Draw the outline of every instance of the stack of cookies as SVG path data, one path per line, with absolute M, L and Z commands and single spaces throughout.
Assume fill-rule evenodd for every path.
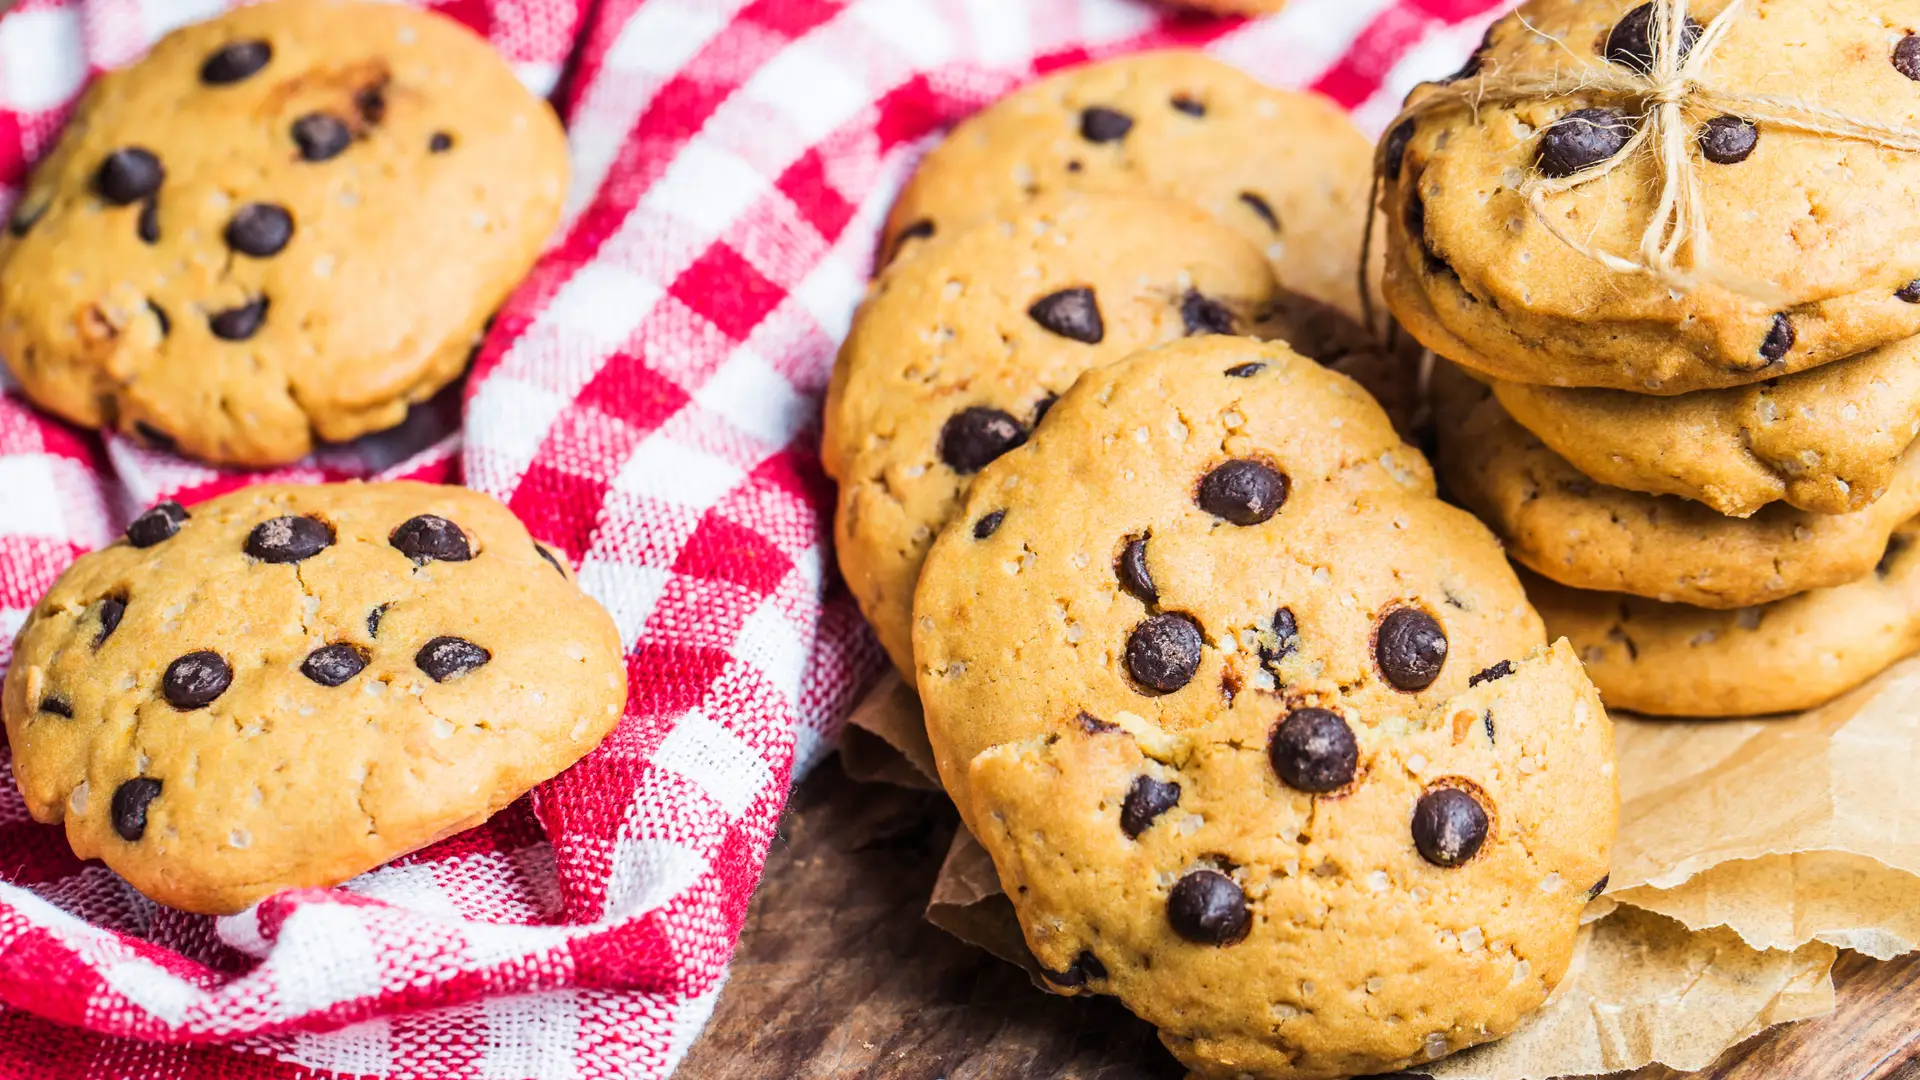
M 1552 644 L 1490 532 L 1436 497 L 1430 466 L 1346 368 L 1393 382 L 1391 355 L 1367 350 L 1357 315 L 1369 148 L 1326 101 L 1269 89 L 1200 54 L 1161 52 L 1069 70 L 1012 95 L 959 126 L 921 165 L 888 218 L 880 271 L 841 351 L 827 402 L 823 460 L 839 484 L 838 562 L 891 658 L 918 687 L 939 779 L 991 856 L 1046 983 L 1058 992 L 1113 995 L 1154 1025 L 1196 1076 L 1333 1077 L 1398 1069 L 1503 1035 L 1546 999 L 1567 968 L 1581 909 L 1603 884 L 1617 812 L 1609 721 L 1570 647 Z
M 1856 685 L 1920 643 L 1920 562 L 1909 553 L 1920 489 L 1920 235 L 1920 155 L 1886 146 L 1864 121 L 1856 132 L 1808 131 L 1811 108 L 1907 128 L 1920 118 L 1920 42 L 1897 17 L 1800 0 L 1695 5 L 1684 23 L 1672 5 L 1536 0 L 1497 24 L 1461 77 L 1417 89 L 1378 154 L 1390 246 L 1383 291 L 1397 320 L 1445 362 L 1434 378 L 1441 470 L 1453 493 L 1502 535 L 1512 556 L 1534 573 L 1528 588 L 1551 633 L 1570 637 L 1610 706 L 1673 716 L 1746 715 L 1812 707 Z

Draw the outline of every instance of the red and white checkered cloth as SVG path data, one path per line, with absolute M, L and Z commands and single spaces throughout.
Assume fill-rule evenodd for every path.
M 485 825 L 331 890 L 282 895 L 232 918 L 191 917 L 152 905 L 99 865 L 73 859 L 58 828 L 33 824 L 10 784 L 0 791 L 0 1076 L 45 1079 L 143 1077 L 643 1078 L 667 1075 L 710 1014 L 791 779 L 811 765 L 881 657 L 830 568 L 831 488 L 816 462 L 817 412 L 833 356 L 868 274 L 878 220 L 918 152 L 948 124 L 1037 72 L 1146 45 L 1201 44 L 1276 84 L 1317 87 L 1377 130 L 1415 79 L 1456 68 L 1501 0 L 1295 0 L 1282 14 L 1254 23 L 1183 17 L 1131 0 L 432 0 L 435 7 L 486 34 L 536 92 L 555 93 L 571 131 L 575 173 L 563 233 L 498 319 L 471 378 L 394 432 L 328 451 L 270 478 L 412 477 L 464 482 L 498 496 L 581 568 L 581 583 L 613 612 L 627 650 L 632 693 L 622 725 L 592 756 Z M 189 501 L 266 477 L 215 471 L 48 420 L 0 380 L 0 640 L 76 555 L 107 542 L 135 510 L 165 496 Z M 131 61 L 166 29 L 221 11 L 229 0 L 28 0 L 0 20 L 0 216 L 92 72 Z

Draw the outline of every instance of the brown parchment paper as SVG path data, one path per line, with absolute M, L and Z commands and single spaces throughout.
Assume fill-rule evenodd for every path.
M 1835 1006 L 1831 969 L 1838 952 L 1818 941 L 1792 950 L 1753 949 L 1728 929 L 1693 931 L 1670 918 L 1601 898 L 1592 905 L 1569 973 L 1551 1002 L 1507 1039 L 1445 1058 L 1424 1069 L 1440 1080 L 1532 1080 L 1613 1072 L 1658 1063 L 1684 1071 L 1703 1068 L 1729 1047 L 1773 1025 L 1825 1014 Z M 963 826 L 955 835 L 926 914 L 929 921 L 964 940 L 1028 970 L 1039 986 L 1037 968 L 1026 949 L 1010 901 L 1003 895 L 989 855 Z
M 939 790 L 936 767 L 917 693 L 896 671 L 890 667 L 854 708 L 842 730 L 838 743 L 844 771 L 853 779 L 924 790 Z
M 1726 926 L 1752 947 L 1786 949 L 1817 940 L 1885 959 L 1920 948 L 1920 801 L 1911 797 L 1920 787 L 1920 658 L 1909 658 L 1825 707 L 1781 718 L 1733 721 L 1664 721 L 1615 716 L 1623 822 L 1613 857 L 1610 896 L 1620 902 L 1667 915 L 1694 929 Z

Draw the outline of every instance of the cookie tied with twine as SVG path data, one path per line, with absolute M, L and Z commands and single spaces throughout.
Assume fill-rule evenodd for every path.
M 1431 349 L 1492 374 L 1524 382 L 1603 386 L 1665 394 L 1767 379 L 1920 332 L 1920 255 L 1898 235 L 1920 211 L 1920 146 L 1920 40 L 1894 19 L 1845 0 L 1730 0 L 1702 23 L 1683 0 L 1655 0 L 1617 15 L 1588 39 L 1592 5 L 1536 0 L 1497 24 L 1462 74 L 1416 89 L 1377 150 L 1375 183 L 1398 205 L 1386 293 L 1394 312 Z M 1729 238 L 1736 257 L 1722 260 L 1710 220 Z

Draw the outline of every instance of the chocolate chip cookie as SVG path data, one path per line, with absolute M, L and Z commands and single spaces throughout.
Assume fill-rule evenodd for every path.
M 1546 214 L 1566 233 L 1600 251 L 1635 258 L 1662 188 L 1652 145 L 1626 146 L 1645 121 L 1634 104 L 1576 92 L 1550 100 L 1482 101 L 1430 113 L 1389 128 L 1380 157 L 1390 242 L 1384 293 L 1402 323 L 1434 352 L 1487 374 L 1513 381 L 1667 394 L 1748 384 L 1812 367 L 1920 333 L 1920 218 L 1910 211 L 1920 192 L 1920 155 L 1693 108 L 1687 162 L 1698 182 L 1709 243 L 1689 243 L 1680 264 L 1694 275 L 1691 288 L 1676 288 L 1650 275 L 1616 272 L 1577 252 L 1538 221 L 1518 189 L 1531 178 L 1562 178 L 1628 154 L 1610 173 L 1545 197 Z M 1911 127 L 1919 66 L 1902 64 L 1903 30 L 1874 9 L 1764 0 L 1737 12 L 1698 75 L 1703 84 L 1733 93 L 1811 100 L 1821 108 Z M 1585 70 L 1628 73 L 1648 70 L 1650 6 L 1631 0 L 1533 0 L 1495 25 L 1463 79 L 1575 78 Z M 1725 6 L 1717 0 L 1687 8 L 1704 25 Z M 1428 84 L 1409 97 L 1416 104 L 1444 88 Z
M 1878 565 L 1863 578 L 1834 587 L 1809 591 L 1774 603 L 1727 612 L 1573 589 L 1528 575 L 1527 589 L 1552 632 L 1569 638 L 1609 707 L 1659 715 L 1719 717 L 1794 711 L 1818 706 L 1866 681 L 1899 658 L 1920 649 L 1920 524 L 1910 522 L 1894 532 Z
M 76 560 L 22 627 L 0 698 L 19 787 L 35 820 L 62 823 L 78 857 L 101 859 L 151 899 L 197 913 L 231 913 L 285 888 L 328 886 L 479 822 L 591 750 L 618 720 L 626 695 L 619 637 L 607 612 L 578 589 L 568 568 L 496 501 L 462 488 L 395 483 L 252 487 L 190 507 L 165 502 L 134 519 L 120 542 Z
M 1437 500 L 1427 465 L 1356 385 L 1279 345 L 1213 337 L 1164 346 L 1083 375 L 1029 440 L 984 469 L 929 555 L 914 606 L 919 686 L 943 784 L 992 855 L 1033 951 L 1058 989 L 1113 994 L 1153 1024 L 1186 1066 L 1203 1076 L 1331 1077 L 1390 1070 L 1502 1035 L 1543 1000 L 1565 970 L 1585 894 L 1604 875 L 1617 812 L 1608 720 L 1569 649 L 1543 647 L 1541 627 L 1492 537 L 1472 517 Z
M 1153 343 L 1194 335 L 1247 333 L 1260 328 L 1277 289 L 1265 259 L 1233 231 L 1192 205 L 1145 196 L 1052 196 L 929 245 L 881 275 L 858 313 L 837 361 L 826 404 L 823 461 L 840 486 L 835 531 L 840 568 L 889 654 L 903 673 L 913 672 L 909 615 L 921 560 L 975 474 L 1002 453 L 1024 441 L 1046 410 L 1082 371 Z
M 1633 491 L 1673 495 L 1703 503 L 1724 515 L 1745 517 L 1775 501 L 1818 513 L 1843 514 L 1863 509 L 1889 491 L 1903 455 L 1920 432 L 1920 338 L 1913 337 L 1804 372 L 1747 387 L 1656 397 L 1611 390 L 1553 388 L 1493 379 L 1493 391 L 1507 413 L 1578 470 L 1599 482 Z
M 0 235 L 0 352 L 32 401 L 78 425 L 110 428 L 209 462 L 264 466 L 296 460 L 320 441 L 341 441 L 391 426 L 462 371 L 490 315 L 528 269 L 557 220 L 567 173 L 564 137 L 550 107 L 530 95 L 484 41 L 445 17 L 399 5 L 321 0 L 274 0 L 170 33 L 142 60 L 93 84 L 55 150 L 38 166 Z
M 1267 254 L 1284 286 L 1357 317 L 1357 270 L 1366 211 L 1371 145 L 1342 110 L 1319 94 L 1273 89 L 1198 50 L 1175 50 L 1136 54 L 1064 70 L 1009 95 L 960 124 L 921 163 L 890 212 L 883 236 L 883 254 L 891 255 L 918 240 L 948 233 L 1043 194 L 1063 191 L 1155 193 L 1195 203 L 1227 223 Z
M 1897 461 L 1882 497 L 1859 511 L 1835 515 L 1811 513 L 1774 503 L 1743 519 L 1723 516 L 1708 506 L 1667 495 L 1650 495 L 1609 486 L 1587 477 L 1510 418 L 1480 386 L 1444 364 L 1436 373 L 1439 464 L 1451 492 L 1502 536 L 1512 557 L 1539 573 L 1576 588 L 1618 592 L 1715 609 L 1741 608 L 1855 580 L 1873 569 L 1893 531 L 1920 511 L 1920 450 L 1910 450 Z

